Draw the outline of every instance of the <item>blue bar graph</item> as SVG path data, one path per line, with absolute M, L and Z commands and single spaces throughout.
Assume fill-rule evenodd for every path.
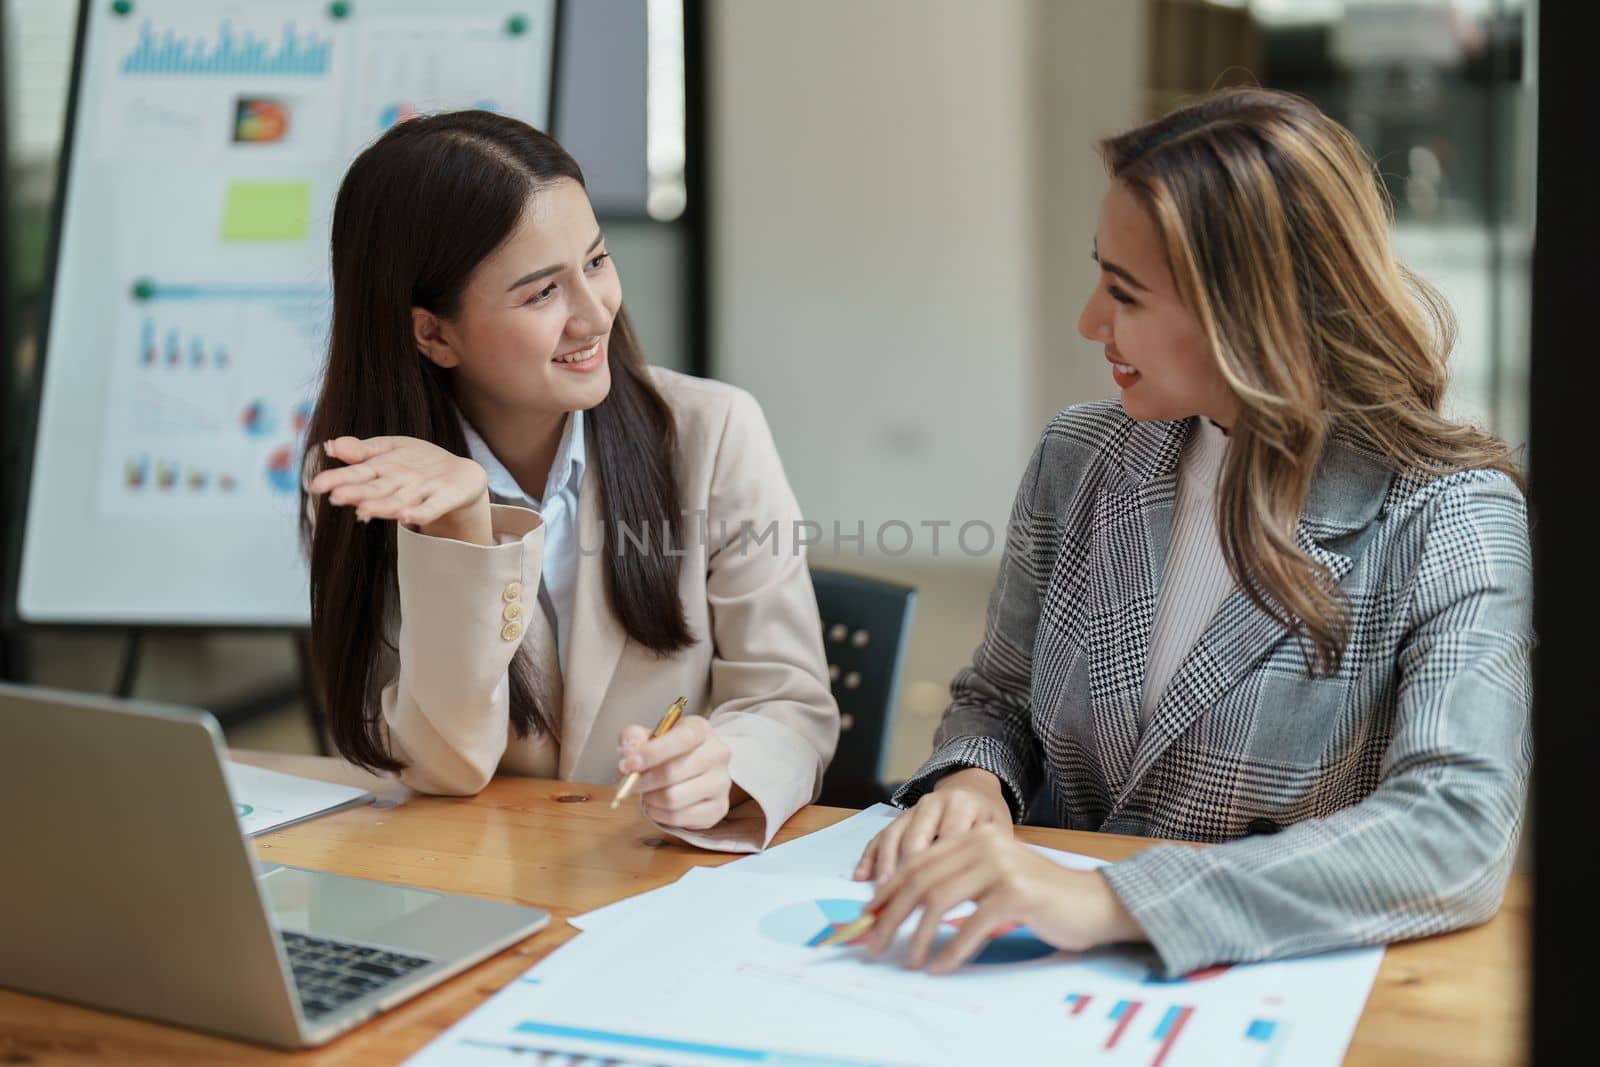
M 195 300 L 287 302 L 300 301 L 325 301 L 332 295 L 326 286 L 252 284 L 160 284 L 143 280 L 136 291 L 136 298 L 143 300 Z
M 211 347 L 209 355 L 207 341 L 200 334 L 190 334 L 188 342 L 188 366 L 193 369 L 215 368 L 225 369 L 230 365 L 227 350 L 221 343 Z M 147 368 L 159 367 L 163 361 L 157 339 L 158 333 L 156 320 L 147 316 L 142 320 L 140 345 L 137 361 L 140 366 Z M 185 364 L 182 354 L 183 336 L 178 327 L 168 327 L 165 336 L 165 366 L 178 367 Z
M 329 72 L 332 40 L 311 30 L 299 35 L 293 22 L 286 24 L 275 51 L 268 40 L 248 30 L 237 34 L 229 21 L 222 22 L 213 41 L 198 37 L 181 37 L 169 29 L 158 35 L 149 20 L 141 23 L 137 45 L 123 58 L 121 70 L 126 75 L 191 76 L 220 75 L 283 76 L 323 76 Z
M 892 1067 L 873 1061 L 789 1053 L 770 1050 L 688 1041 L 622 1032 L 526 1021 L 514 1027 L 515 1033 L 533 1038 L 573 1039 L 638 1049 L 696 1056 L 699 1062 L 716 1062 L 791 1065 L 803 1064 L 807 1067 Z M 553 1050 L 530 1048 L 514 1043 L 492 1043 L 463 1038 L 463 1044 L 506 1049 L 516 1052 L 537 1051 L 548 1052 Z

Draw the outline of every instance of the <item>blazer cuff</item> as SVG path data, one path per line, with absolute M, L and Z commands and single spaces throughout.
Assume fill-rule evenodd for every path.
M 1209 913 L 1205 903 L 1213 893 L 1204 886 L 1215 865 L 1203 848 L 1178 844 L 1162 844 L 1149 847 L 1129 858 L 1101 868 L 1114 893 L 1142 928 L 1160 960 L 1162 978 L 1175 979 L 1200 968 L 1219 963 L 1234 962 L 1242 955 L 1222 943 L 1217 933 L 1231 926 L 1225 917 Z
M 520 559 L 523 548 L 538 547 L 542 558 L 543 533 L 536 542 L 528 536 L 542 530 L 543 520 L 538 512 L 522 506 L 490 504 L 491 530 L 497 544 L 489 546 L 421 533 L 402 523 L 397 523 L 397 552 L 405 545 L 412 555 L 426 556 L 428 565 L 433 565 L 435 556 L 439 565 L 464 567 L 470 573 L 483 570 L 488 559 L 497 556 Z
M 422 739 L 409 720 L 421 714 L 443 741 L 479 762 L 491 751 L 496 762 L 505 745 L 506 715 L 495 694 L 506 685 L 506 668 L 522 641 L 525 620 L 508 617 L 508 608 L 515 602 L 519 611 L 538 610 L 535 599 L 543 555 L 543 520 L 527 509 L 503 509 L 522 513 L 503 517 L 511 540 L 493 547 L 425 535 L 400 525 L 397 534 L 397 576 L 400 599 L 397 694 L 394 706 L 384 708 L 391 732 L 415 758 Z M 463 709 L 481 709 L 482 714 L 467 714 Z
M 529 533 L 543 526 L 542 516 L 532 509 L 516 505 L 490 504 L 491 528 L 497 544 L 506 539 L 523 540 Z
M 534 517 L 533 527 L 507 543 L 489 546 L 430 536 L 398 526 L 396 567 L 401 609 L 398 643 L 401 674 L 423 690 L 412 693 L 425 707 L 456 704 L 464 693 L 493 687 L 520 644 L 524 623 L 505 616 L 509 603 L 516 602 L 521 610 L 537 610 L 536 597 L 542 562 L 544 531 L 536 513 L 526 512 Z M 426 691 L 436 682 L 439 692 Z
M 730 779 L 751 797 L 734 808 L 723 821 L 706 830 L 692 831 L 667 826 L 660 829 L 693 845 L 715 851 L 756 852 L 765 848 L 787 820 L 814 798 L 817 778 L 815 750 L 785 726 L 754 713 L 726 717 L 712 727 L 731 751 L 729 767 Z
M 954 738 L 942 745 L 917 772 L 894 793 L 891 802 L 902 808 L 908 808 L 933 789 L 939 779 L 954 771 L 971 768 L 983 769 L 997 776 L 1015 823 L 1024 817 L 1030 797 L 1026 773 L 1016 756 L 994 737 L 974 735 Z

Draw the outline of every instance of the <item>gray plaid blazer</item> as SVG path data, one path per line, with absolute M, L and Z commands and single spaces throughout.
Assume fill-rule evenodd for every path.
M 1016 818 L 1076 829 L 1223 843 L 1209 849 L 1160 844 L 1105 869 L 1115 892 L 1143 926 L 1169 977 L 1220 961 L 1252 961 L 1411 938 L 1485 921 L 1499 907 L 1519 833 L 1530 755 L 1531 567 L 1524 500 L 1510 479 L 1497 472 L 1472 471 L 1437 477 L 1394 471 L 1338 434 L 1325 451 L 1296 531 L 1299 546 L 1331 571 L 1349 598 L 1350 632 L 1338 674 L 1310 679 L 1299 644 L 1235 588 L 1181 665 L 1142 731 L 1139 714 L 1151 629 L 1173 520 L 1180 451 L 1194 421 L 1135 423 L 1112 401 L 1068 408 L 1052 420 L 1025 474 L 1013 510 L 982 644 L 954 680 L 931 758 L 893 798 L 908 807 L 950 770 L 977 766 L 998 775 Z

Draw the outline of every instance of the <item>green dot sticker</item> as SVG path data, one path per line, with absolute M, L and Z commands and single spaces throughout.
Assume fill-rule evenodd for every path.
M 155 283 L 150 278 L 137 279 L 132 287 L 132 294 L 135 299 L 142 301 L 151 299 L 155 291 Z
M 512 36 L 520 36 L 524 34 L 528 27 L 527 19 L 521 15 L 514 15 L 509 17 L 506 23 L 506 32 Z
M 119 16 L 125 16 L 129 15 L 133 12 L 134 6 L 131 0 L 113 0 L 110 6 L 113 13 Z
M 342 0 L 335 0 L 337 1 L 329 4 L 328 11 L 330 17 L 337 20 L 347 18 L 350 13 L 350 5 Z

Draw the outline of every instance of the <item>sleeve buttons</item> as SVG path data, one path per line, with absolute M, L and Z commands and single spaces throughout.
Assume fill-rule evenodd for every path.
M 501 634 L 502 638 L 507 641 L 513 641 L 520 637 L 523 629 L 519 623 L 512 621 L 508 621 L 502 629 Z
M 503 619 L 508 622 L 516 622 L 520 620 L 522 616 L 522 606 L 520 601 L 511 601 L 506 603 L 503 609 L 502 614 Z
M 504 589 L 502 595 L 502 599 L 508 603 L 518 600 L 523 595 L 523 586 L 521 582 L 512 581 Z

